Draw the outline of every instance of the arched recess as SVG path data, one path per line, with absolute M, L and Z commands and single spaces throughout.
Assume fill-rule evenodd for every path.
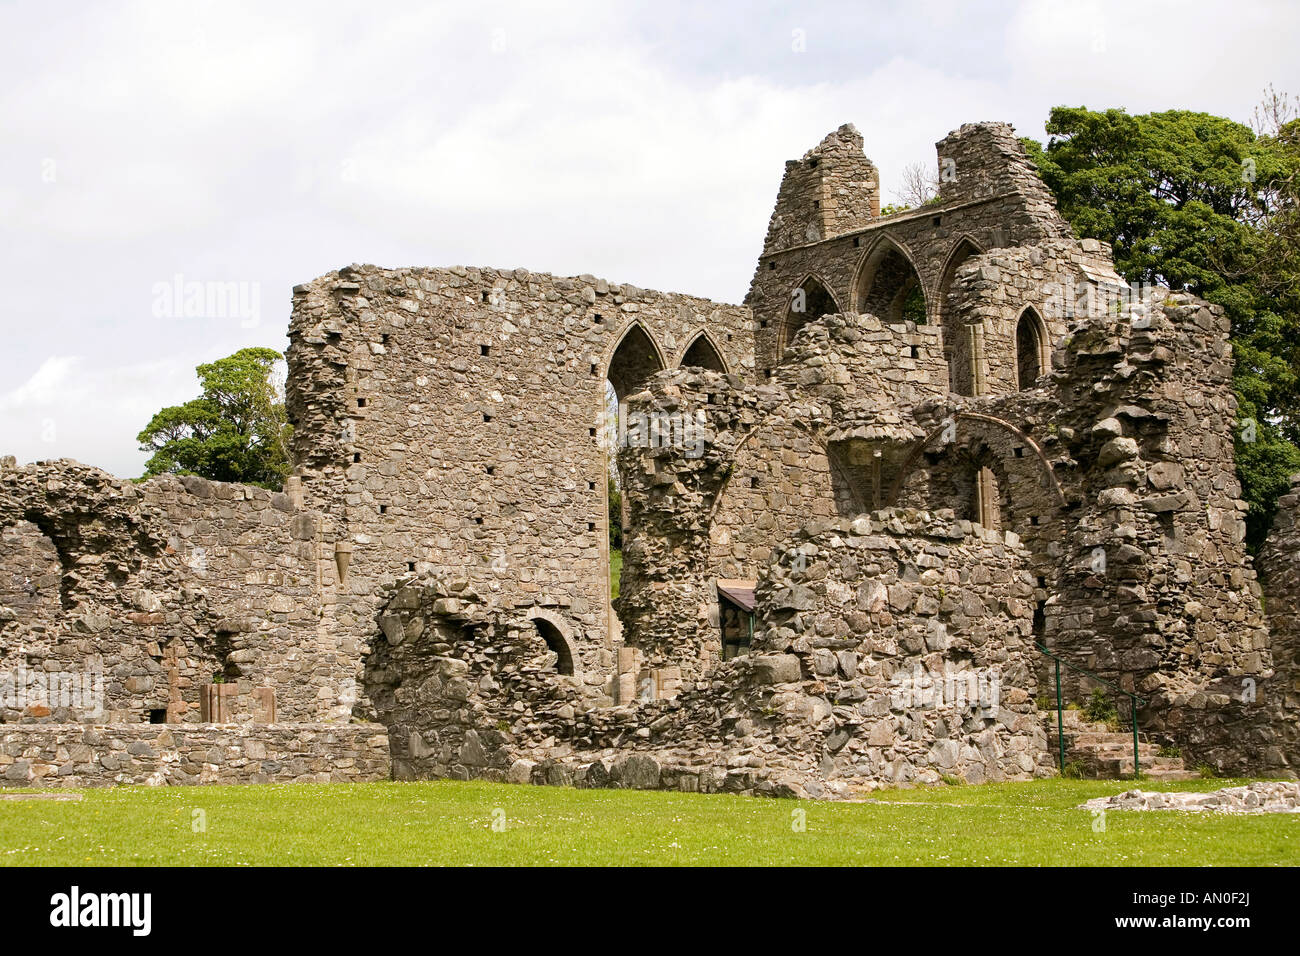
M 701 330 L 691 342 L 685 351 L 679 364 L 680 367 L 696 367 L 723 373 L 727 373 L 727 367 L 720 351 L 706 332 Z
M 763 434 L 768 428 L 787 425 L 808 439 L 811 444 L 826 460 L 828 470 L 843 492 L 846 501 L 859 507 L 859 513 L 865 510 L 865 499 L 860 497 L 856 480 L 843 469 L 842 456 L 832 454 L 830 446 L 818 432 L 803 422 L 782 417 L 779 413 L 771 413 L 754 425 L 737 443 L 732 456 L 732 464 L 714 495 L 705 516 L 706 525 L 713 521 L 733 480 L 741 470 L 736 465 L 755 437 Z M 836 496 L 840 495 L 837 487 Z
M 788 348 L 798 331 L 809 322 L 827 314 L 834 314 L 842 311 L 824 282 L 810 273 L 791 292 L 790 300 L 778 343 L 777 353 L 778 357 Z
M 617 465 L 617 452 L 625 427 L 628 397 L 643 390 L 654 375 L 668 367 L 663 351 L 648 330 L 638 320 L 633 320 L 625 329 L 610 353 L 606 365 L 602 413 L 604 425 L 605 479 L 599 484 L 605 494 L 605 530 L 599 544 L 603 558 L 604 572 L 601 586 L 607 589 L 612 600 L 614 588 L 611 579 L 611 550 L 621 548 L 630 523 L 630 511 L 627 499 L 621 495 L 624 484 Z M 610 486 L 619 492 L 617 505 L 611 500 Z
M 957 443 L 964 422 L 978 427 L 1001 430 L 1020 447 L 1029 451 L 1032 455 L 1012 457 L 1028 457 L 1037 461 L 1037 471 L 1055 506 L 1064 508 L 1066 501 L 1064 491 L 1046 455 L 1039 444 L 1027 434 L 1007 421 L 993 416 L 971 412 L 959 412 L 936 427 L 925 437 L 917 441 L 900 467 L 887 499 L 892 506 L 897 504 L 904 484 L 917 468 L 923 454 L 932 446 L 937 445 L 940 451 Z
M 1041 318 L 1033 307 L 1028 307 L 1022 313 L 1018 320 L 1015 333 L 1017 384 L 1019 391 L 1032 388 L 1039 377 L 1045 373 L 1050 363 L 1050 350 L 1046 328 Z
M 619 402 L 623 403 L 628 396 L 644 388 L 651 376 L 667 367 L 662 351 L 651 335 L 639 321 L 633 321 L 622 334 L 607 363 L 606 378 L 612 386 Z
M 577 676 L 577 654 L 572 639 L 567 632 L 567 625 L 553 613 L 543 610 L 536 610 L 529 614 L 529 619 L 549 649 L 556 654 L 556 669 L 559 674 L 565 676 Z
M 772 412 L 747 431 L 737 443 L 724 476 L 701 522 L 709 529 L 710 563 L 722 577 L 754 578 L 768 558 L 771 549 L 808 522 L 819 519 L 831 520 L 841 512 L 841 501 L 854 493 L 850 476 L 840 473 L 819 432 L 802 422 Z
M 970 258 L 984 251 L 968 236 L 964 236 L 957 242 L 949 256 L 941 275 L 940 285 L 937 291 L 937 304 L 943 336 L 945 356 L 949 367 L 949 391 L 966 396 L 974 396 L 977 373 L 974 360 L 978 357 L 975 340 L 980 337 L 966 326 L 949 301 L 956 270 Z
M 959 412 L 939 424 L 929 435 L 915 443 L 899 470 L 890 493 L 889 503 L 931 510 L 952 508 L 958 516 L 1019 535 L 1030 553 L 1030 568 L 1042 586 L 1059 575 L 1058 561 L 1067 526 L 1067 497 L 1049 458 L 1035 439 L 1005 419 L 974 412 Z
M 957 519 L 968 521 L 990 530 L 1014 529 L 1014 521 L 1008 520 L 1013 512 L 1010 490 L 1012 483 L 1006 469 L 1006 464 L 989 445 L 973 440 L 955 448 L 927 452 L 921 465 L 913 473 L 924 470 L 924 495 L 927 509 L 951 509 Z
M 899 244 L 888 238 L 881 238 L 867 255 L 860 268 L 854 296 L 858 312 L 872 314 L 887 323 L 894 324 L 910 321 L 920 325 L 928 322 L 928 308 L 923 283 L 909 253 Z

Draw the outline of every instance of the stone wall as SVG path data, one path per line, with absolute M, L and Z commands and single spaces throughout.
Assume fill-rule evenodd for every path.
M 838 519 L 800 536 L 782 553 L 759 585 L 759 633 L 753 653 L 718 664 L 671 700 L 653 700 L 616 708 L 598 707 L 580 684 L 556 673 L 554 658 L 530 626 L 461 582 L 430 575 L 393 585 L 370 666 L 370 694 L 392 731 L 395 776 L 450 778 L 844 798 L 885 784 L 1016 779 L 1051 772 L 1044 731 L 1035 713 L 1029 650 L 1032 579 L 1019 567 L 1025 556 L 1013 537 L 916 512 L 885 512 L 850 522 Z
M 1042 628 L 1045 643 L 1067 659 L 1147 698 L 1138 716 L 1148 734 L 1181 747 L 1187 759 L 1210 763 L 1225 771 L 1276 768 L 1287 763 L 1260 703 L 1242 698 L 1243 685 L 1271 678 L 1272 663 L 1257 585 L 1244 545 L 1244 514 L 1233 459 L 1236 406 L 1232 391 L 1227 319 L 1220 310 L 1185 294 L 1156 289 L 1139 301 L 1075 319 L 1053 357 L 1053 375 L 1036 390 L 959 403 L 958 434 L 972 430 L 961 422 L 963 413 L 1013 424 L 1043 452 L 1017 461 L 1005 443 L 982 442 L 1003 477 L 1027 460 L 1042 478 L 1041 488 L 1005 501 L 1003 518 L 1030 542 L 1044 596 Z M 959 441 L 947 449 L 934 449 L 930 482 L 960 467 L 952 459 L 972 444 Z M 1069 673 L 1066 693 L 1081 700 L 1096 683 Z M 1053 484 L 1059 489 L 1060 508 L 1040 508 Z
M 750 433 L 737 452 L 717 497 L 711 504 L 712 517 L 708 527 L 709 548 L 708 569 L 715 578 L 754 579 L 777 547 L 809 520 L 833 518 L 842 507 L 847 513 L 853 506 L 843 499 L 851 490 L 833 474 L 826 446 L 814 432 L 776 414 L 767 418 Z
M 1002 124 L 968 124 L 936 144 L 942 169 L 949 168 L 956 179 L 943 182 L 940 199 L 925 206 L 870 220 L 842 233 L 827 232 L 812 240 L 795 230 L 776 230 L 777 219 L 804 224 L 818 212 L 808 207 L 818 198 L 805 181 L 806 174 L 787 173 L 776 203 L 777 209 L 745 303 L 754 309 L 756 364 L 760 370 L 771 370 L 779 361 L 781 348 L 793 338 L 784 334 L 786 323 L 806 318 L 792 314 L 792 293 L 811 277 L 829 292 L 837 312 L 865 312 L 880 268 L 901 262 L 917 280 L 923 293 L 928 325 L 948 330 L 943 307 L 957 268 L 971 255 L 999 248 L 1071 239 L 1070 228 L 1058 214 L 1047 191 L 1009 126 Z M 864 158 L 852 139 L 838 135 L 836 148 L 823 154 L 817 172 L 826 177 L 836 177 L 828 168 L 842 164 L 847 171 L 842 178 L 853 179 Z
M 1236 404 L 1231 388 L 1232 367 L 1227 318 L 1220 309 L 1188 295 L 1160 291 L 1116 321 L 1097 317 L 1073 324 L 1056 375 L 1057 426 L 1074 467 L 1060 470 L 1063 482 L 1077 488 L 1082 504 L 1071 516 L 1066 563 L 1048 612 L 1048 641 L 1078 656 L 1090 669 L 1135 680 L 1149 693 L 1178 694 L 1178 684 L 1261 675 L 1271 668 L 1258 588 L 1244 545 L 1245 514 L 1233 462 Z
M 952 400 L 928 403 L 915 411 L 926 437 L 914 444 L 898 468 L 886 502 L 929 510 L 951 509 L 958 519 L 983 523 L 987 527 L 1016 532 L 1029 552 L 1029 567 L 1039 589 L 1035 600 L 1040 607 L 1053 592 L 1063 558 L 1070 490 L 1061 485 L 1056 471 L 1065 452 L 1052 419 L 1051 406 L 1041 395 L 1013 395 L 997 402 Z
M 795 654 L 828 704 L 826 735 L 818 769 L 824 778 L 894 783 L 935 783 L 945 774 L 973 783 L 1050 774 L 1051 763 L 1034 700 L 1037 693 L 1032 627 L 1035 584 L 1017 536 L 954 520 L 951 514 L 884 510 L 823 528 L 814 524 L 791 541 L 760 582 L 757 595 L 759 625 L 754 640 L 755 653 Z
M 350 711 L 355 690 L 345 682 L 358 662 L 342 663 L 321 645 L 316 516 L 297 507 L 292 495 L 191 477 L 164 477 L 137 484 L 116 479 L 99 470 L 64 461 L 16 467 L 11 459 L 0 467 L 0 571 L 6 586 L 0 617 L 0 670 L 12 676 L 20 667 L 34 685 L 38 674 L 103 674 L 103 714 L 46 704 L 0 709 L 3 720 L 105 720 L 114 723 L 199 721 L 199 689 L 218 675 L 250 695 L 254 687 L 273 687 L 281 720 L 331 720 Z
M 89 787 L 130 785 L 363 782 L 386 779 L 391 775 L 387 731 L 379 726 L 298 723 L 291 725 L 127 725 L 49 724 L 0 727 L 0 787 Z
M 1300 763 L 1300 474 L 1293 477 L 1290 492 L 1282 497 L 1268 537 L 1256 561 L 1262 581 L 1268 625 L 1270 629 L 1273 677 L 1241 688 L 1238 692 L 1249 691 L 1265 706 L 1271 718 L 1268 722 L 1277 731 L 1281 748 L 1293 764 Z
M 1300 560 L 1300 475 L 1293 476 L 1289 493 L 1280 498 L 1276 514 L 1267 540 L 1258 557 L 1257 563 L 1264 585 L 1267 616 L 1272 636 L 1271 646 L 1273 663 L 1277 675 L 1286 680 L 1283 690 L 1292 706 L 1300 707 L 1300 685 L 1294 682 L 1300 678 Z
M 996 122 L 965 123 L 936 144 L 939 166 L 940 199 L 945 202 L 959 202 L 1012 192 L 1020 197 L 1019 207 L 1014 211 L 1019 220 L 1006 224 L 1014 232 L 1017 227 L 1040 233 L 1044 239 L 1072 239 L 1072 232 L 1057 212 L 1054 198 L 1029 158 L 1011 124 Z
M 800 159 L 787 161 L 764 247 L 765 254 L 821 240 L 862 228 L 880 215 L 879 177 L 877 169 L 864 154 L 862 136 L 850 123 L 830 134 Z
M 1002 249 L 971 255 L 956 269 L 943 306 L 946 343 L 954 365 L 952 391 L 964 395 L 1007 393 L 1036 386 L 1033 380 L 1021 381 L 1018 352 L 1020 320 L 1026 317 L 1038 330 L 1039 376 L 1051 370 L 1051 356 L 1058 349 L 1070 319 L 1090 309 L 1105 313 L 1107 304 L 1122 305 L 1120 290 L 1128 290 L 1112 266 L 1109 246 L 1092 239 L 1047 241 L 1031 246 Z
M 562 619 L 573 635 L 582 680 L 613 694 L 617 643 L 610 622 L 607 546 L 605 387 L 610 379 L 624 398 L 657 369 L 676 367 L 703 335 L 728 373 L 747 376 L 753 365 L 749 310 L 597 280 L 485 269 L 384 269 L 355 265 L 296 289 L 291 335 L 288 400 L 307 501 L 329 517 L 327 539 L 346 553 L 347 579 L 325 598 L 325 624 L 330 633 L 361 645 L 367 640 L 381 586 L 413 571 L 456 571 L 510 608 L 542 608 Z

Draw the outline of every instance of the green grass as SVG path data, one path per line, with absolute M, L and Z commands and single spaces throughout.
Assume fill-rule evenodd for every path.
M 853 804 L 669 793 L 571 789 L 450 782 L 102 789 L 85 791 L 82 802 L 0 801 L 0 863 L 11 865 L 297 865 L 742 864 L 849 865 L 976 864 L 1053 865 L 1300 865 L 1300 815 L 1229 816 L 1169 811 L 1107 813 L 1104 832 L 1095 832 L 1092 814 L 1076 807 L 1086 799 L 1129 789 L 1132 782 L 1055 780 L 889 791 L 877 795 L 878 802 Z M 1204 789 L 1203 781 L 1142 785 L 1148 789 Z M 206 832 L 192 832 L 194 810 L 206 813 Z M 506 824 L 503 833 L 493 830 L 494 816 Z M 807 830 L 792 829 L 802 812 Z
M 611 549 L 609 556 L 610 586 L 611 592 L 611 600 L 618 598 L 620 589 L 620 578 L 623 559 L 621 550 Z

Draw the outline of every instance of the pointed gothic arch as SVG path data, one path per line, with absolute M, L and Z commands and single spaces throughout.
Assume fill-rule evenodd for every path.
M 1050 364 L 1050 351 L 1046 327 L 1037 311 L 1032 306 L 1026 308 L 1018 319 L 1015 334 L 1017 385 L 1018 391 L 1033 388 L 1038 378 L 1044 375 Z
M 977 362 L 982 360 L 982 337 L 961 321 L 961 317 L 949 301 L 956 272 L 968 259 L 983 252 L 970 236 L 963 236 L 954 246 L 948 257 L 941 275 L 936 304 L 938 308 L 943 336 L 945 356 L 949 367 L 949 391 L 959 395 L 972 396 L 976 394 Z
M 653 375 L 667 367 L 662 351 L 653 337 L 640 321 L 633 320 L 622 333 L 608 360 L 605 377 L 613 387 L 620 404 L 630 395 L 642 389 Z
M 782 326 L 777 351 L 779 357 L 789 347 L 798 331 L 809 322 L 823 315 L 842 312 L 837 302 L 824 281 L 810 273 L 791 291 L 790 300 Z
M 702 330 L 694 338 L 683 352 L 679 367 L 697 367 L 726 374 L 728 370 L 720 349 L 706 331 Z
M 904 246 L 889 237 L 882 237 L 866 254 L 859 269 L 855 287 L 854 299 L 858 312 L 873 315 L 887 323 L 894 324 L 911 321 L 919 325 L 928 323 L 929 307 L 924 285 L 912 256 Z

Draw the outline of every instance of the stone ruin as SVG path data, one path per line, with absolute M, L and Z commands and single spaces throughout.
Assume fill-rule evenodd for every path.
M 1236 420 L 1228 321 L 1219 309 L 1182 292 L 1126 287 L 1102 242 L 1075 239 L 1009 125 L 965 125 L 937 144 L 941 193 L 922 207 L 881 216 L 878 173 L 850 125 L 787 165 L 749 294 L 738 306 L 581 276 L 566 279 L 519 270 L 347 267 L 294 288 L 286 391 L 297 466 L 281 492 L 173 475 L 133 484 L 71 461 L 0 464 L 0 783 L 18 786 L 450 778 L 844 798 L 883 785 L 1021 779 L 1055 773 L 1043 700 L 1056 694 L 1045 649 L 1141 697 L 1142 732 L 1222 771 L 1291 774 L 1299 755 L 1300 486 L 1282 502 L 1273 534 L 1255 563 L 1247 553 L 1233 445 Z M 622 490 L 623 564 L 619 597 L 610 603 L 610 455 Z M 1077 699 L 1098 684 L 1072 670 L 1064 692 Z

